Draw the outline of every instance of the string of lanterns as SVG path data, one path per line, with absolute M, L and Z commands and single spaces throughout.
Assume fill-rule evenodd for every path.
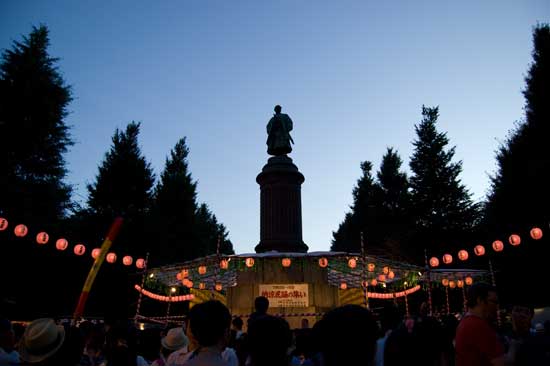
M 27 236 L 29 229 L 25 224 L 19 224 L 15 226 L 14 231 L 15 236 L 21 238 Z M 50 240 L 50 235 L 46 232 L 42 231 L 37 234 L 35 239 L 38 245 L 46 245 Z M 56 240 L 55 245 L 56 249 L 60 251 L 64 251 L 69 247 L 69 242 L 64 238 L 60 238 Z M 81 243 L 77 243 L 73 248 L 74 255 L 81 256 L 86 253 L 86 246 Z M 125 255 L 122 259 L 123 266 L 131 266 L 134 262 L 134 258 L 129 255 Z M 113 251 L 106 254 L 106 261 L 112 264 L 117 261 L 117 255 Z M 139 269 L 144 269 L 146 265 L 145 259 L 139 257 L 135 262 L 135 266 Z M 7 219 L 0 217 L 0 231 L 4 231 L 8 228 L 9 224 Z M 91 252 L 92 259 L 96 259 L 101 254 L 101 248 L 94 248 Z
M 179 302 L 193 300 L 195 296 L 193 294 L 174 296 L 168 296 L 156 294 L 144 289 L 140 286 L 137 284 L 135 284 L 134 288 L 139 292 L 148 297 L 159 301 L 170 302 Z

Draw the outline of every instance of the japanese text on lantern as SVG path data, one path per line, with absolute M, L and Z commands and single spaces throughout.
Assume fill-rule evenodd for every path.
M 269 307 L 309 307 L 308 284 L 269 284 L 263 285 L 262 283 L 259 287 L 259 295 L 268 298 L 269 302 Z

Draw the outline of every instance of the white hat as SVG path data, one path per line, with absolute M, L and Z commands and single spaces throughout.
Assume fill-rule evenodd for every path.
M 63 343 L 65 336 L 65 331 L 64 327 L 55 323 L 53 319 L 49 318 L 41 318 L 33 321 L 29 324 L 25 330 L 19 345 L 19 351 L 21 359 L 27 362 L 36 363 L 45 359 L 56 353 Z
M 188 345 L 189 342 L 181 327 L 173 328 L 169 330 L 166 336 L 161 339 L 161 345 L 165 348 L 169 350 L 174 350 L 172 351 L 178 350 Z

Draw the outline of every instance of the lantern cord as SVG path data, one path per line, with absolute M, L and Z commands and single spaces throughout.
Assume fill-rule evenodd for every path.
M 134 318 L 134 322 L 137 326 L 141 304 L 142 299 L 143 295 L 141 291 L 140 292 L 138 298 L 136 309 L 136 314 Z M 149 252 L 147 252 L 145 262 L 146 267 L 145 268 L 143 272 L 141 286 L 142 289 L 144 286 L 147 273 L 147 265 L 149 256 Z

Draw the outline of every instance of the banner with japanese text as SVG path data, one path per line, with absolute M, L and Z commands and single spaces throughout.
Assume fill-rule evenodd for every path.
M 308 294 L 308 284 L 259 284 L 259 294 L 269 299 L 269 307 L 309 307 Z

